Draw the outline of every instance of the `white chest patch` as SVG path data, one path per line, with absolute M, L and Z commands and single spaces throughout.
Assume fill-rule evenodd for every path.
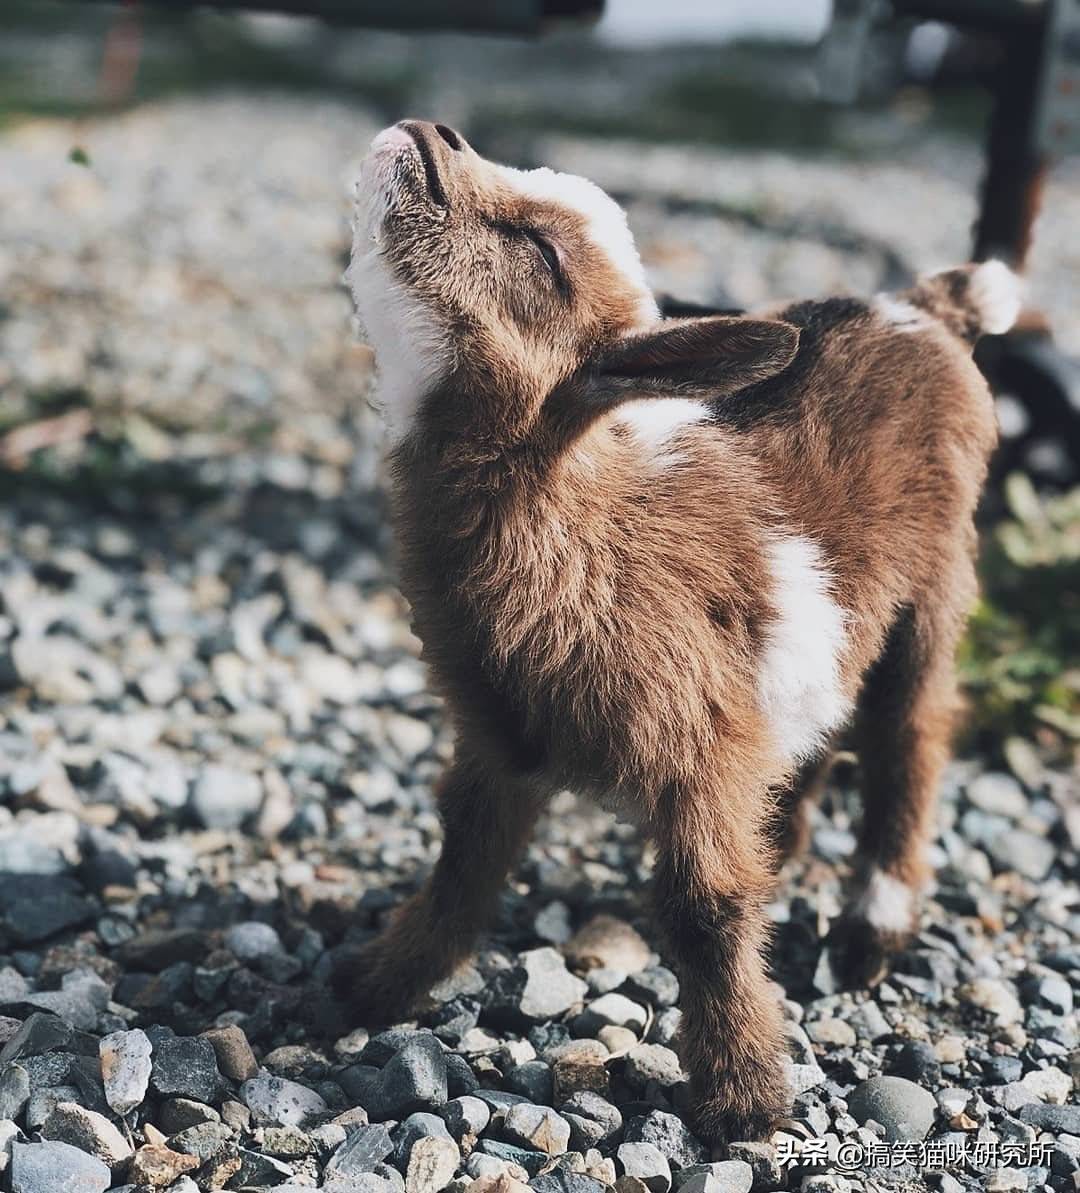
M 662 468 L 678 462 L 680 457 L 672 443 L 683 429 L 709 419 L 710 413 L 708 407 L 702 403 L 688 399 L 668 398 L 664 399 L 645 399 L 627 402 L 619 408 L 614 422 L 629 429 L 639 444 L 646 452 L 652 465 Z
M 846 644 L 845 611 L 831 598 L 829 578 L 816 545 L 805 537 L 793 536 L 776 540 L 769 549 L 773 586 L 770 597 L 777 614 L 769 629 L 759 675 L 759 704 L 767 717 L 779 754 L 794 763 L 810 757 L 826 744 L 829 734 L 844 722 L 850 709 L 841 689 L 839 661 Z

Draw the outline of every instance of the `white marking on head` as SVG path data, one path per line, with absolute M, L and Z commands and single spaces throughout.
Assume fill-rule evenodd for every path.
M 875 312 L 896 331 L 905 332 L 919 331 L 930 326 L 932 321 L 928 313 L 911 303 L 887 293 L 882 293 L 875 296 L 872 306 Z
M 595 246 L 605 253 L 611 263 L 639 294 L 638 325 L 645 326 L 656 321 L 659 313 L 623 209 L 598 186 L 583 177 L 557 172 L 545 167 L 527 171 L 499 165 L 499 170 L 505 180 L 521 193 L 539 201 L 558 203 L 575 211 L 585 219 L 589 236 Z
M 1022 306 L 1023 284 L 1020 278 L 1000 260 L 989 260 L 976 268 L 971 275 L 969 286 L 970 301 L 976 313 L 982 332 L 993 335 L 1003 334 L 1011 329 L 1019 315 Z
M 855 914 L 881 932 L 903 935 L 910 931 L 913 926 L 915 897 L 911 888 L 904 882 L 878 869 L 874 869 L 855 907 Z
M 412 429 L 420 403 L 448 370 L 453 360 L 452 340 L 436 316 L 395 273 L 386 256 L 383 224 L 391 196 L 391 180 L 396 161 L 405 153 L 416 152 L 412 138 L 395 126 L 378 133 L 361 168 L 354 219 L 352 256 L 344 278 L 351 291 L 357 314 L 376 356 L 378 372 L 376 402 L 382 413 L 392 442 L 399 442 Z
M 813 755 L 826 744 L 829 734 L 844 722 L 850 709 L 841 689 L 839 661 L 846 644 L 846 613 L 830 596 L 830 577 L 823 566 L 817 545 L 804 537 L 794 536 L 774 540 L 769 550 L 773 587 L 769 596 L 777 614 L 769 629 L 759 674 L 758 700 L 769 722 L 777 749 L 785 761 L 797 762 Z
M 671 441 L 682 431 L 709 418 L 711 412 L 705 404 L 690 399 L 669 398 L 629 401 L 619 407 L 613 422 L 628 428 L 640 446 L 647 452 L 650 464 L 658 468 L 664 468 L 680 462 L 681 454 L 670 449 Z

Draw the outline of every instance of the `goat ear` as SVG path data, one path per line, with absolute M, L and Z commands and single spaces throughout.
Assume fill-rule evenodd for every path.
M 690 396 L 724 396 L 777 374 L 790 364 L 799 346 L 799 328 L 781 321 L 722 316 L 705 318 L 668 320 L 649 331 L 628 335 L 605 347 L 594 364 L 596 378 L 621 388 Z

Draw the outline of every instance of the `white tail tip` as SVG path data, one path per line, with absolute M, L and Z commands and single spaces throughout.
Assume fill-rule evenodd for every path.
M 1003 334 L 1011 329 L 1020 313 L 1023 295 L 1023 282 L 1009 267 L 999 260 L 990 260 L 977 267 L 971 275 L 969 289 L 969 301 L 977 316 L 982 331 L 987 334 L 996 335 Z

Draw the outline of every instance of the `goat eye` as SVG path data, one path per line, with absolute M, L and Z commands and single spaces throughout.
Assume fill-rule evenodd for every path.
M 558 255 L 552 244 L 536 232 L 529 230 L 527 235 L 536 248 L 550 272 L 558 279 L 560 273 L 560 263 Z

